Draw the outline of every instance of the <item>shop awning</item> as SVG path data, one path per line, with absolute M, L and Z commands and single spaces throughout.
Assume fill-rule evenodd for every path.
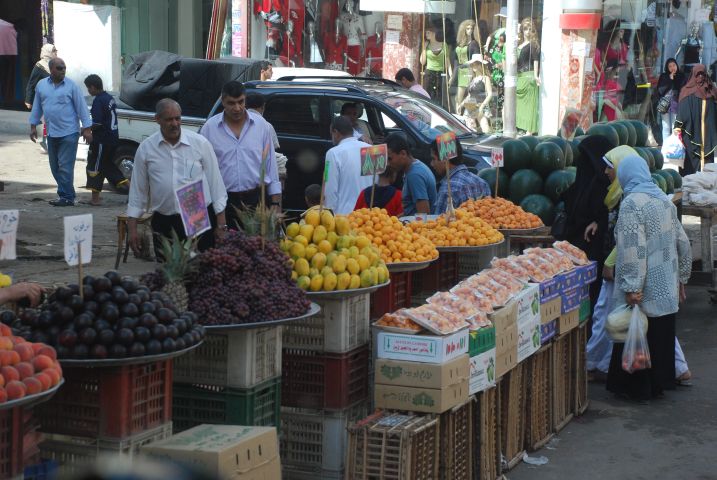
M 384 0 L 360 0 L 360 9 L 364 11 L 383 11 L 407 13 L 420 13 L 455 14 L 455 1 L 441 0 L 393 0 L 389 3 Z

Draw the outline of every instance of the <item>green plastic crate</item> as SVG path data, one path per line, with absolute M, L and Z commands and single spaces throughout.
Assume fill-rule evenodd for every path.
M 495 327 L 489 327 L 471 331 L 469 333 L 469 356 L 472 357 L 496 347 L 496 340 Z
M 590 299 L 588 298 L 580 301 L 579 312 L 579 323 L 582 324 L 590 318 L 591 308 L 590 303 Z
M 214 424 L 260 426 L 280 426 L 281 393 L 281 377 L 279 376 L 252 387 L 243 389 L 206 385 L 173 384 L 173 412 L 174 434 L 201 424 Z

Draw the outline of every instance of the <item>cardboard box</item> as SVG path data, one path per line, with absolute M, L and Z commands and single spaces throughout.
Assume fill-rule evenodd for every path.
M 545 344 L 549 342 L 553 338 L 554 338 L 557 332 L 557 323 L 558 319 L 554 319 L 547 323 L 542 323 L 540 329 L 541 327 L 541 344 Z
M 163 459 L 169 459 L 195 467 L 214 477 L 232 480 L 269 480 L 280 478 L 281 467 L 278 452 L 277 432 L 275 427 L 232 426 L 228 425 L 200 425 L 169 438 L 141 447 L 141 453 Z
M 579 324 L 579 310 L 575 309 L 565 314 L 561 315 L 558 321 L 558 334 L 563 334 L 568 332 L 575 328 L 577 328 Z
M 469 355 L 472 357 L 491 349 L 494 349 L 496 345 L 496 340 L 495 327 L 490 327 L 486 328 L 482 328 L 478 330 L 469 330 Z
M 580 299 L 582 300 L 589 299 L 590 295 L 590 284 L 585 284 L 587 285 L 582 285 L 579 287 L 580 291 Z
M 580 272 L 575 267 L 574 269 L 563 273 L 558 275 L 558 279 L 560 283 L 560 290 L 568 290 L 577 287 L 581 285 L 580 276 Z
M 517 353 L 518 338 L 518 328 L 517 324 L 513 324 L 510 328 L 504 330 L 496 335 L 496 346 L 497 354 L 508 351 L 513 351 L 511 352 Z
M 573 310 L 577 310 L 580 305 L 580 289 L 579 287 L 572 290 L 562 292 L 560 296 L 561 300 L 561 314 L 564 314 Z
M 560 316 L 561 312 L 561 306 L 562 302 L 560 296 L 559 296 L 547 302 L 541 304 L 541 323 L 544 324 L 548 323 L 556 319 Z
M 496 330 L 496 336 L 503 330 L 510 327 L 516 323 L 517 323 L 517 302 L 513 298 L 503 307 L 496 310 L 487 316 L 492 322 Z
M 482 391 L 483 391 L 495 386 L 496 374 L 496 350 L 494 348 L 470 358 L 469 396 Z
M 468 378 L 470 374 L 470 363 L 468 355 L 463 355 L 445 364 L 434 364 L 415 362 L 380 359 L 375 362 L 375 383 L 378 384 L 440 389 L 450 386 Z
M 540 302 L 543 303 L 547 302 L 559 296 L 561 282 L 558 276 L 540 283 L 539 285 L 540 291 Z
M 517 366 L 517 351 L 507 351 L 505 352 L 496 354 L 496 379 L 500 378 Z
M 376 384 L 374 391 L 375 408 L 380 408 L 431 413 L 442 413 L 466 401 L 469 396 L 469 382 L 467 378 L 460 382 L 442 389 L 432 389 Z
M 597 262 L 591 261 L 588 265 L 576 267 L 581 285 L 585 285 L 594 282 L 597 278 Z
M 541 341 L 540 322 L 539 317 L 536 317 L 524 322 L 518 324 L 517 360 L 517 362 L 521 362 L 538 351 L 541 345 Z
M 453 334 L 444 336 L 436 335 L 412 335 L 384 332 L 378 333 L 377 348 L 377 358 L 440 364 L 448 362 L 460 356 L 468 353 L 469 335 L 467 327 Z
M 578 310 L 579 312 L 579 320 L 581 324 L 590 318 L 591 314 L 591 307 L 589 298 L 581 300 L 580 306 Z
M 539 284 L 530 284 L 516 295 L 517 319 L 517 323 L 519 324 L 530 321 L 531 322 L 540 322 L 540 307 Z

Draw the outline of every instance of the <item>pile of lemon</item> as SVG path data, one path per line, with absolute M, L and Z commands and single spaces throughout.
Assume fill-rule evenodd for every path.
M 327 210 L 312 209 L 306 212 L 302 221 L 288 225 L 286 231 L 286 238 L 281 241 L 281 249 L 290 256 L 293 268 L 292 277 L 302 289 L 315 292 L 324 291 L 346 290 L 369 287 L 382 284 L 388 281 L 389 273 L 377 249 L 365 235 L 352 235 L 349 219 L 345 216 L 335 216 Z

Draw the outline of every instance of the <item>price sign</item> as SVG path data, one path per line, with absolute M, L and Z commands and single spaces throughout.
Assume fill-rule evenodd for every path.
M 504 159 L 503 148 L 497 147 L 493 147 L 491 150 L 491 163 L 494 168 L 499 167 L 504 167 Z
M 208 215 L 206 201 L 202 186 L 202 180 L 197 181 L 178 188 L 175 192 L 178 201 L 180 213 L 187 237 L 193 237 L 202 233 L 210 229 L 211 225 Z
M 69 266 L 74 266 L 90 263 L 92 256 L 93 218 L 92 214 L 81 215 L 64 217 L 64 250 L 65 260 Z
M 452 132 L 448 132 L 438 136 L 436 138 L 438 149 L 438 156 L 440 161 L 444 162 L 453 158 L 457 157 L 456 135 Z
M 16 259 L 16 237 L 19 220 L 19 210 L 2 210 L 0 213 L 0 260 L 12 260 Z
M 386 170 L 387 164 L 387 144 L 380 144 L 369 147 L 364 147 L 360 149 L 361 171 L 361 176 L 369 176 L 381 174 Z

